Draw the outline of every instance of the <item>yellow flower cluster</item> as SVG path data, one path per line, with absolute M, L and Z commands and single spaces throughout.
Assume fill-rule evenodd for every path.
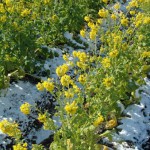
M 106 18 L 108 15 L 108 10 L 107 10 L 103 8 L 104 9 L 100 9 L 98 13 L 99 16 L 103 18 Z
M 150 51 L 144 51 L 141 56 L 142 56 L 142 58 L 150 57 Z
M 108 2 L 108 0 L 102 0 L 103 2 L 107 4 Z
M 13 150 L 27 150 L 27 143 L 21 144 L 19 143 L 13 146 Z
M 86 81 L 86 75 L 82 75 L 84 74 L 80 75 L 78 78 L 78 81 L 82 84 L 84 84 Z
M 144 19 L 143 23 L 146 24 L 150 24 L 150 17 L 146 16 Z
M 56 68 L 56 74 L 60 77 L 66 74 L 69 69 L 69 68 L 67 64 L 64 64 Z
M 111 63 L 110 64 L 110 59 L 108 58 L 103 58 L 102 62 L 101 62 L 103 66 L 103 67 L 108 68 L 110 67 Z
M 77 53 L 77 51 L 73 51 L 73 56 L 78 58 L 80 60 L 78 61 L 85 62 L 86 62 L 87 58 L 87 56 L 85 52 L 78 51 Z
M 107 121 L 105 126 L 106 128 L 107 129 L 111 129 L 117 126 L 117 120 L 115 116 L 114 118 L 110 120 L 108 122 Z
M 69 90 L 65 91 L 65 97 L 69 99 L 74 97 L 74 94 L 73 89 L 67 89 Z
M 133 1 L 129 2 L 128 8 L 137 7 L 138 7 L 138 1 L 136 0 L 131 0 Z
M 110 57 L 115 58 L 118 54 L 119 53 L 118 50 L 114 50 L 110 52 L 109 55 Z
M 69 75 L 65 75 L 61 77 L 60 81 L 62 85 L 68 87 L 70 85 L 68 84 L 73 84 L 73 81 Z
M 86 65 L 87 58 L 88 58 L 86 53 L 84 52 L 77 51 L 73 51 L 73 57 L 76 57 L 80 60 L 77 62 L 77 66 L 82 69 L 85 70 L 87 67 L 87 63 Z
M 117 18 L 118 17 L 114 14 L 112 14 L 111 17 L 111 19 L 116 20 Z
M 125 26 L 129 26 L 128 25 L 129 22 L 127 18 L 123 17 L 121 20 L 121 24 Z
M 70 139 L 67 139 L 66 144 L 67 142 L 67 150 L 73 150 L 73 144 Z
M 44 89 L 44 88 L 43 84 L 39 82 L 36 86 L 36 87 L 39 91 L 43 91 Z
M 28 16 L 30 14 L 31 10 L 27 9 L 25 9 L 21 12 L 21 16 L 24 17 Z
M 53 22 L 54 21 L 57 21 L 58 19 L 58 17 L 55 13 L 52 17 Z
M 85 37 L 86 33 L 86 31 L 82 29 L 81 31 L 80 29 L 80 35 L 83 37 Z
M 45 122 L 47 118 L 46 113 L 42 114 L 38 114 L 38 118 L 37 119 L 42 123 L 44 123 Z
M 20 106 L 20 110 L 23 114 L 27 115 L 30 114 L 31 109 L 31 105 L 28 103 L 26 102 Z
M 6 10 L 5 9 L 3 3 L 0 3 L 0 11 L 1 13 L 5 13 Z
M 47 91 L 52 92 L 54 89 L 54 84 L 50 79 L 49 81 L 45 81 L 42 83 L 44 87 Z
M 114 6 L 114 7 L 117 11 L 120 7 L 120 4 L 118 3 L 117 2 Z
M 136 12 L 133 10 L 131 11 L 130 12 L 131 15 L 135 15 Z
M 90 21 L 90 17 L 89 16 L 85 16 L 84 19 L 87 23 L 88 22 Z
M 78 107 L 75 101 L 74 100 L 71 104 L 67 103 L 67 104 L 64 109 L 65 109 L 65 110 L 67 113 L 72 115 L 75 114 L 78 108 Z
M 77 85 L 73 84 L 73 88 L 75 93 L 79 93 L 80 91 L 80 89 Z
M 39 113 L 38 116 L 37 120 L 38 119 L 42 124 L 43 122 L 44 127 L 43 125 L 44 130 L 49 130 L 53 129 L 51 130 L 55 129 L 55 126 L 53 120 L 52 120 L 47 112 L 46 112 L 43 114 Z
M 2 120 L 0 123 L 0 130 L 4 133 L 8 135 L 17 139 L 19 139 L 21 136 L 21 132 L 18 128 L 18 124 L 14 122 L 12 123 L 7 120 Z
M 36 86 L 39 91 L 43 91 L 45 89 L 50 92 L 52 92 L 54 90 L 54 86 L 55 87 L 53 82 L 52 79 L 48 78 L 48 80 L 41 83 L 39 82 Z
M 97 24 L 101 25 L 103 23 L 103 19 L 97 19 Z
M 88 22 L 88 26 L 92 29 L 91 30 L 89 34 L 91 40 L 95 40 L 98 30 L 98 24 L 103 24 L 102 23 L 102 19 L 98 19 L 97 22 L 97 23 L 99 23 L 95 25 L 92 21 Z
M 107 89 L 108 88 L 111 87 L 113 83 L 113 77 L 108 77 L 103 79 L 103 83 Z
M 6 15 L 2 15 L 0 18 L 0 22 L 4 22 L 2 23 L 6 22 L 7 18 L 7 16 Z
M 136 16 L 135 18 L 135 22 L 134 20 L 135 27 L 139 27 L 142 23 L 144 16 L 140 11 Z
M 100 125 L 104 120 L 103 116 L 101 115 L 94 121 L 93 125 L 96 127 Z
M 69 60 L 68 55 L 64 54 L 63 57 L 64 60 L 67 61 Z
M 91 40 L 95 40 L 97 32 L 96 34 L 96 31 L 92 30 L 91 30 L 90 34 L 90 38 Z
M 48 4 L 50 1 L 51 0 L 44 0 L 44 4 Z

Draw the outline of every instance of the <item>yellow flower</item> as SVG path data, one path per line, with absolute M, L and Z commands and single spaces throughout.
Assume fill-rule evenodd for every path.
M 114 5 L 114 7 L 117 11 L 120 7 L 120 4 L 118 3 Z
M 72 81 L 71 78 L 69 75 L 66 75 L 62 76 L 60 81 L 62 85 L 68 87 L 70 83 L 71 85 Z
M 108 0 L 102 0 L 103 2 L 107 4 L 108 2 Z
M 60 77 L 66 74 L 66 73 L 69 69 L 68 65 L 66 64 L 64 64 L 56 68 L 56 74 Z
M 85 30 L 80 30 L 80 35 L 83 37 L 85 37 L 86 33 Z
M 73 53 L 73 57 L 77 57 L 78 52 L 77 51 L 73 51 L 72 55 Z
M 39 91 L 43 91 L 44 89 L 44 88 L 43 84 L 39 82 L 36 86 Z
M 138 20 L 140 21 L 136 21 L 135 23 L 135 27 L 139 27 L 142 23 L 142 21 Z
M 11 0 L 5 0 L 6 6 L 11 6 Z
M 55 13 L 52 17 L 53 22 L 54 21 L 57 21 L 58 17 Z
M 113 83 L 113 78 L 111 77 L 106 77 L 108 78 L 104 78 L 103 81 L 104 86 L 107 88 L 111 87 Z
M 98 14 L 99 14 L 100 17 L 105 18 L 108 16 L 108 10 L 107 10 L 103 8 L 104 9 L 99 10 Z
M 109 150 L 109 148 L 108 147 L 104 145 L 103 148 L 103 150 Z
M 103 22 L 103 19 L 97 19 L 97 23 L 100 24 L 104 23 Z
M 123 18 L 122 20 L 121 18 L 121 24 L 125 26 L 128 26 L 128 22 L 129 22 L 127 18 Z
M 65 110 L 67 113 L 72 115 L 75 114 L 78 108 L 78 107 L 75 101 L 74 100 L 71 104 L 67 103 L 67 104 L 64 109 L 65 109 Z
M 78 59 L 79 57 L 80 62 L 85 62 L 87 60 L 87 56 L 85 52 L 80 52 L 80 50 L 77 54 Z
M 144 20 L 144 22 L 142 23 L 146 24 L 150 24 L 150 17 L 145 17 Z
M 128 44 L 127 43 L 123 43 L 122 46 L 122 50 L 125 51 L 128 49 Z
M 114 35 L 113 38 L 114 44 L 118 44 L 120 42 L 121 43 L 122 42 L 122 38 L 120 36 L 116 35 Z
M 31 10 L 27 9 L 25 9 L 21 12 L 21 16 L 24 17 L 28 16 L 30 14 Z
M 113 58 L 117 56 L 119 52 L 117 51 L 119 50 L 114 50 L 110 52 L 109 55 L 109 56 Z
M 100 125 L 104 120 L 103 116 L 101 115 L 94 121 L 93 125 L 96 127 Z
M 0 4 L 0 11 L 1 13 L 5 13 L 6 10 L 5 9 L 3 4 L 1 2 Z
M 67 139 L 67 150 L 73 150 L 73 142 L 72 144 L 70 139 Z
M 30 114 L 31 106 L 29 103 L 26 102 L 20 106 L 20 110 L 23 114 L 27 115 Z
M 47 91 L 52 92 L 54 89 L 54 83 L 50 81 L 44 81 L 43 84 L 44 87 Z
M 96 36 L 96 32 L 95 31 L 91 31 L 90 34 L 90 38 L 91 40 L 95 40 Z
M 94 25 L 95 26 L 93 22 L 88 22 L 88 25 L 91 29 Z
M 138 3 L 137 0 L 132 0 L 131 3 L 130 1 L 128 6 L 131 7 L 138 7 Z
M 89 16 L 85 16 L 84 19 L 87 23 L 88 22 L 90 21 L 90 17 Z
M 135 11 L 130 11 L 130 14 L 133 15 L 135 14 Z
M 144 51 L 141 56 L 142 56 L 142 58 L 150 57 L 150 51 Z
M 5 119 L 6 120 L 2 120 L 0 123 L 0 130 L 4 133 L 12 137 L 16 137 L 14 138 L 19 139 L 21 136 L 21 132 L 18 128 L 18 124 L 14 122 L 13 123 L 8 121 Z
M 111 17 L 114 21 L 115 20 L 117 19 L 117 16 L 114 14 L 112 14 Z
M 111 64 L 110 63 L 110 59 L 108 58 L 104 58 L 101 63 L 102 63 L 102 64 L 105 68 L 109 68 Z
M 66 62 L 67 61 L 69 60 L 67 55 L 65 54 L 64 53 L 63 58 Z
M 80 92 L 80 88 L 76 85 L 73 84 L 73 88 L 75 93 L 79 93 Z
M 80 75 L 78 79 L 78 81 L 82 84 L 84 84 L 86 81 L 86 76 L 84 75 Z
M 48 4 L 50 1 L 51 0 L 44 0 L 44 4 Z
M 10 13 L 13 13 L 15 10 L 14 6 L 10 6 L 12 7 L 8 7 L 7 11 Z
M 67 92 L 66 90 L 65 93 L 66 98 L 68 98 L 69 99 L 74 97 L 74 94 L 72 90 L 70 88 Z
M 143 35 L 139 35 L 138 38 L 139 41 L 141 41 L 145 38 L 144 37 Z
M 8 16 L 4 15 L 0 17 L 0 22 L 4 22 L 2 23 L 6 22 L 7 18 L 7 17 Z
M 46 113 L 42 114 L 38 114 L 38 118 L 37 119 L 41 122 L 43 123 L 46 122 L 47 118 Z
M 21 144 L 19 143 L 13 146 L 13 150 L 27 150 L 27 143 Z
M 117 119 L 115 118 L 111 119 L 110 121 L 106 122 L 106 127 L 105 125 L 106 129 L 111 129 L 117 126 Z

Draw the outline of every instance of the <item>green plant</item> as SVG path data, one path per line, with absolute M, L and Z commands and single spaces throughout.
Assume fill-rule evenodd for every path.
M 50 46 L 55 45 L 57 46 L 64 43 L 65 39 L 63 35 L 65 31 L 75 32 L 79 30 L 84 24 L 83 18 L 86 13 L 89 7 L 92 7 L 90 1 L 86 2 L 83 0 L 78 0 L 75 2 L 71 0 L 69 2 L 65 0 L 58 1 L 54 0 L 35 0 L 37 1 L 32 0 L 28 1 L 24 0 L 19 1 L 17 0 L 2 0 L 0 3 L 0 61 L 1 59 L 0 67 L 3 68 L 3 74 L 7 77 L 9 73 L 13 72 L 20 68 L 26 72 L 30 73 L 34 72 L 36 68 L 35 65 L 37 61 L 45 60 L 47 58 L 52 55 L 42 46 Z M 101 6 L 101 1 L 96 2 L 97 8 Z M 3 76 L 1 80 L 5 77 Z

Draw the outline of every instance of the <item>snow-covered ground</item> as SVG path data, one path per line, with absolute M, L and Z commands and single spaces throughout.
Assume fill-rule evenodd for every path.
M 114 140 L 123 141 L 127 141 L 131 143 L 133 148 L 132 149 L 138 150 L 147 149 L 147 150 L 150 149 L 150 146 L 147 141 L 150 140 L 150 79 L 146 78 L 145 79 L 146 85 L 141 86 L 138 91 L 141 91 L 141 94 L 136 93 L 137 97 L 141 97 L 140 103 L 138 104 L 134 104 L 127 107 L 124 111 L 124 115 L 128 117 L 126 117 L 122 118 L 121 123 L 121 125 L 116 128 L 121 129 L 118 136 L 117 133 L 114 137 Z M 115 143 L 117 149 L 120 150 L 131 149 L 131 147 L 131 145 L 130 148 L 124 148 L 130 146 L 126 143 L 123 144 Z M 147 145 L 144 144 L 147 143 Z

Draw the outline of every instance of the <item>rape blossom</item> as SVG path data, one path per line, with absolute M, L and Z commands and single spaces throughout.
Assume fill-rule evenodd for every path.
M 71 104 L 67 103 L 67 104 L 64 109 L 65 109 L 67 113 L 72 115 L 75 114 L 78 108 L 78 107 L 75 101 L 74 100 Z
M 31 105 L 28 103 L 26 102 L 20 106 L 20 110 L 23 114 L 27 115 L 30 114 L 31 109 Z

